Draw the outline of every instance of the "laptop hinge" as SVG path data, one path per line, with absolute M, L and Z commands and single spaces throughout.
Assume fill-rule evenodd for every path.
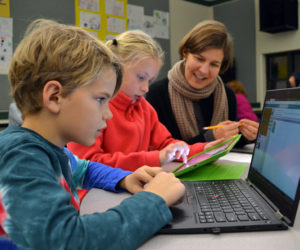
M 247 179 L 247 181 L 248 185 L 252 187 L 260 196 L 262 198 L 266 201 L 273 210 L 275 214 L 276 217 L 281 220 L 284 217 L 279 210 L 276 205 L 271 202 L 261 190 L 260 192 L 260 189 L 255 186 L 257 185 L 254 185 L 251 181 Z
M 284 216 L 281 214 L 279 210 L 277 210 L 276 212 L 275 210 L 275 215 L 278 219 L 282 220 Z
M 255 185 L 248 179 L 246 181 L 248 184 L 250 186 L 265 200 L 274 211 L 275 216 L 280 220 L 284 221 L 285 223 L 289 224 L 292 222 L 287 217 L 282 214 L 276 206 L 276 205 L 271 202 Z

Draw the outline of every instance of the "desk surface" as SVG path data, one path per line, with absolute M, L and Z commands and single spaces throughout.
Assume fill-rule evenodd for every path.
M 300 208 L 298 211 L 294 227 L 288 229 L 283 231 L 255 232 L 233 233 L 225 233 L 216 235 L 212 234 L 186 234 L 166 235 L 160 234 L 153 237 L 140 246 L 139 249 L 187 249 L 191 250 L 196 249 L 214 250 L 218 249 L 223 250 L 242 250 L 278 250 L 295 250 L 300 248 Z M 92 189 L 83 200 L 81 205 L 80 214 L 87 214 L 95 212 L 102 212 L 112 207 L 117 205 L 124 199 L 131 195 L 127 193 L 118 194 L 98 189 Z M 251 158 L 251 154 L 230 153 L 218 160 L 218 162 L 245 163 L 250 164 Z M 163 167 L 168 171 L 172 170 L 179 163 L 171 163 Z M 248 172 L 248 168 L 243 175 L 242 178 L 246 178 Z

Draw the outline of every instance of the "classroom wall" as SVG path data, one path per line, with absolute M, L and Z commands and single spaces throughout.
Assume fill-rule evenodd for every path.
M 10 0 L 10 15 L 13 19 L 13 48 L 15 49 L 22 38 L 27 27 L 30 22 L 38 18 L 47 18 L 55 20 L 62 23 L 71 24 L 75 24 L 75 15 L 74 0 Z M 169 12 L 169 0 L 128 0 L 128 3 L 143 6 L 145 15 L 153 15 L 153 10 L 159 10 Z M 7 75 L 0 75 L 0 113 L 7 113 L 9 105 L 12 101 L 10 94 L 10 87 Z M 163 66 L 160 71 L 157 80 L 167 75 L 167 72 L 170 68 L 170 44 L 169 39 L 157 39 L 165 52 L 165 61 Z
M 74 4 L 73 0 L 64 1 L 58 0 L 50 0 L 52 1 L 44 0 L 10 0 L 10 15 L 13 19 L 13 48 L 15 49 L 18 44 L 22 38 L 26 28 L 31 21 L 38 18 L 47 18 L 57 20 L 57 21 L 69 24 L 75 24 Z M 10 88 L 7 75 L 0 75 L 0 111 L 8 111 L 8 107 L 12 100 L 10 94 Z
M 255 21 L 256 43 L 256 69 L 257 75 L 256 79 L 257 93 L 257 100 L 263 103 L 266 90 L 266 65 L 265 54 L 275 53 L 296 50 L 300 50 L 300 29 L 295 31 L 291 31 L 276 33 L 272 34 L 260 31 L 259 18 L 259 0 L 255 0 Z M 298 22 L 299 22 L 300 12 L 300 4 L 298 4 Z
M 153 10 L 158 10 L 162 11 L 169 12 L 169 1 L 167 0 L 128 0 L 128 4 L 132 4 L 145 7 L 144 8 L 144 14 L 148 16 L 152 16 L 153 14 Z M 165 53 L 165 57 L 163 66 L 162 66 L 158 75 L 156 79 L 158 80 L 165 77 L 167 73 L 170 68 L 170 40 L 168 39 L 163 39 L 155 38 L 156 41 L 160 44 L 163 49 Z
M 189 2 L 181 0 L 169 0 L 170 22 L 170 36 L 171 62 L 171 66 L 179 60 L 178 47 L 179 43 L 188 31 L 199 22 L 205 20 L 209 19 L 213 19 L 213 8 L 204 6 L 199 4 Z
M 236 66 L 236 79 L 242 82 L 248 95 L 249 102 L 256 102 L 256 61 L 255 54 L 256 46 L 255 19 L 255 8 L 253 0 L 243 0 L 241 1 L 234 1 L 215 6 L 214 8 L 214 19 L 224 23 L 229 31 L 233 38 L 234 55 Z

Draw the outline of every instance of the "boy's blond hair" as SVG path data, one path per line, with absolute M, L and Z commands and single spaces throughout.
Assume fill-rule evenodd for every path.
M 105 45 L 108 45 L 112 51 L 116 53 L 123 64 L 130 63 L 138 63 L 143 60 L 151 58 L 158 60 L 162 63 L 164 58 L 164 53 L 159 44 L 147 34 L 140 30 L 131 30 L 122 33 L 112 40 L 107 41 Z
M 113 69 L 116 74 L 117 78 L 115 93 L 119 90 L 122 79 L 122 67 L 117 57 L 111 52 L 109 48 L 81 28 L 69 25 L 60 24 L 52 20 L 38 19 L 31 24 L 28 28 L 23 39 L 18 46 L 11 61 L 9 73 L 9 79 L 12 91 L 12 95 L 17 106 L 20 110 L 23 118 L 28 114 L 38 112 L 42 107 L 42 93 L 44 85 L 51 80 L 59 81 L 63 88 L 62 94 L 64 97 L 70 94 L 76 88 L 90 83 L 98 79 L 104 70 Z
M 231 35 L 227 31 L 226 27 L 223 23 L 213 20 L 207 20 L 199 23 L 190 30 L 180 42 L 178 52 L 183 58 L 185 53 L 199 54 L 208 49 L 222 49 L 224 53 L 224 56 L 220 70 L 220 73 L 223 73 L 229 68 L 233 61 L 233 44 Z

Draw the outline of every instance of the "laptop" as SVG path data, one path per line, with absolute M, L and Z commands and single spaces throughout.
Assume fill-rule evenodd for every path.
M 186 194 L 183 203 L 172 207 L 173 221 L 161 229 L 160 233 L 172 234 L 177 233 L 213 233 L 255 231 L 284 230 L 294 224 L 300 196 L 300 186 L 299 182 L 300 172 L 300 88 L 288 88 L 290 89 L 271 90 L 267 91 L 266 95 L 258 134 L 254 149 L 247 179 L 208 181 L 183 182 L 186 187 Z

